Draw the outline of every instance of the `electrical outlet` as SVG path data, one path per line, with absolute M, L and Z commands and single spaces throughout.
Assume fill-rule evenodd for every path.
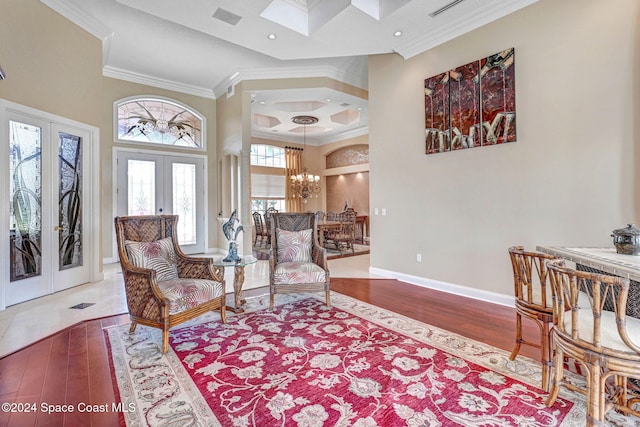
M 421 253 L 417 253 L 416 256 L 416 261 L 418 262 L 422 262 L 422 255 Z
M 380 209 L 376 208 L 374 210 L 374 215 L 377 215 L 375 216 L 379 215 L 379 210 Z
M 382 208 L 381 210 L 381 214 L 382 216 L 386 216 L 386 208 Z

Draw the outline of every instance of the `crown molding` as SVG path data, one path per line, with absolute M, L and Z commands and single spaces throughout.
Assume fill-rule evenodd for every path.
M 45 5 L 54 10 L 97 38 L 104 41 L 114 32 L 110 28 L 106 26 L 100 21 L 88 14 L 83 12 L 79 9 L 69 5 L 67 1 L 63 0 L 39 0 Z
M 230 88 L 245 80 L 259 80 L 272 79 L 325 77 L 334 79 L 344 83 L 349 84 L 362 89 L 367 89 L 368 83 L 364 78 L 357 74 L 332 66 L 304 66 L 300 67 L 262 68 L 238 70 L 229 77 L 214 87 L 213 91 L 216 97 L 226 94 Z
M 236 71 L 231 78 L 225 79 L 212 90 L 207 88 L 195 86 L 158 78 L 110 66 L 103 66 L 103 72 L 104 76 L 179 92 L 215 99 L 227 93 L 228 89 L 233 89 L 235 85 L 245 80 L 253 80 L 320 77 L 328 77 L 366 90 L 366 82 L 359 76 L 331 66 L 309 67 L 267 68 Z M 106 37 L 105 42 L 108 46 L 110 37 Z
M 369 131 L 368 126 L 364 126 L 338 133 L 331 133 L 325 136 L 317 136 L 307 135 L 306 140 L 306 144 L 312 146 L 320 146 L 335 142 L 341 141 L 359 136 L 368 135 Z M 252 131 L 252 137 L 291 143 L 301 143 L 301 138 L 297 136 L 257 130 L 258 131 Z
M 501 3 L 494 1 L 479 10 L 475 10 L 451 21 L 446 28 L 437 27 L 410 41 L 397 47 L 394 51 L 399 54 L 406 60 L 462 35 L 499 19 L 516 11 L 537 2 L 539 0 L 512 0 L 509 4 Z
M 115 67 L 105 66 L 103 69 L 103 76 L 151 86 L 164 89 L 207 98 L 215 99 L 216 97 L 211 89 L 194 86 L 154 77 L 121 69 Z

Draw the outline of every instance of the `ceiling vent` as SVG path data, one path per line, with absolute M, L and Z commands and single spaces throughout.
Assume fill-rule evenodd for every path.
M 242 19 L 242 17 L 224 9 L 218 8 L 213 15 L 213 17 L 224 22 L 234 26 Z
M 457 5 L 463 2 L 465 0 L 455 0 L 428 15 L 433 18 L 434 18 L 438 16 L 440 14 Z

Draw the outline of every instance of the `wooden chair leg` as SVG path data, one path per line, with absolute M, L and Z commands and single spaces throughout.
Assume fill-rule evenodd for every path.
M 273 291 L 271 292 L 270 293 L 270 297 L 269 310 L 273 310 L 274 306 L 274 298 L 275 296 Z
M 564 370 L 563 361 L 563 353 L 560 349 L 556 349 L 555 354 L 553 360 L 554 360 L 552 372 L 553 372 L 551 385 L 549 394 L 546 400 L 546 406 L 549 407 L 553 406 L 557 398 L 559 391 L 560 386 L 563 376 L 563 368 Z
M 220 309 L 220 314 L 221 320 L 223 324 L 226 323 L 226 307 L 224 301 L 223 304 Z
M 547 322 L 541 322 L 542 329 L 541 340 L 541 353 L 542 375 L 542 390 L 549 392 L 549 382 L 551 370 L 552 362 L 551 352 L 550 337 L 550 324 Z
M 129 333 L 132 334 L 134 333 L 137 325 L 137 323 L 136 321 L 132 321 L 129 329 Z
M 520 313 L 516 313 L 516 330 L 515 345 L 509 358 L 512 362 L 515 359 L 519 352 L 521 347 L 522 341 L 522 317 Z
M 331 308 L 330 297 L 330 291 L 328 288 L 325 292 L 326 296 L 326 303 L 327 307 Z
M 162 334 L 162 353 L 166 353 L 168 352 L 169 344 L 169 329 L 163 329 Z
M 601 426 L 603 421 L 604 415 L 600 410 L 600 406 L 601 396 L 604 391 L 602 387 L 601 374 L 601 370 L 599 364 L 598 363 L 589 365 L 589 372 L 587 378 L 587 426 Z

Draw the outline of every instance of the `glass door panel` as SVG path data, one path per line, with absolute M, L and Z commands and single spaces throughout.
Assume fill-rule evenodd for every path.
M 156 191 L 155 178 L 156 162 L 136 159 L 127 159 L 127 178 L 128 188 L 127 215 L 153 215 L 156 211 Z
M 87 231 L 91 222 L 90 213 L 87 203 L 88 198 L 86 190 L 90 187 L 90 174 L 84 173 L 88 169 L 89 159 L 85 154 L 87 149 L 86 143 L 91 140 L 89 132 L 85 130 L 59 124 L 54 124 L 52 130 L 58 143 L 52 144 L 56 150 L 53 154 L 53 165 L 51 173 L 52 191 L 53 202 L 51 231 L 54 248 L 52 256 L 58 259 L 52 271 L 53 291 L 55 292 L 73 287 L 91 281 L 91 262 L 87 256 L 88 246 Z
M 196 165 L 185 163 L 172 163 L 173 192 L 172 196 L 173 202 L 173 213 L 178 214 L 180 218 L 177 229 L 180 245 L 193 245 L 197 243 L 197 231 L 196 227 L 197 221 L 196 208 Z
M 59 181 L 58 192 L 58 226 L 53 227 L 58 229 L 59 255 L 59 270 L 83 266 L 82 232 L 83 228 L 82 208 L 83 194 L 82 141 L 81 136 L 58 132 L 58 177 Z
M 13 282 L 42 275 L 42 267 L 42 150 L 43 128 L 37 125 L 9 120 L 10 136 L 9 175 L 10 188 L 9 199 L 10 224 L 10 281 Z

